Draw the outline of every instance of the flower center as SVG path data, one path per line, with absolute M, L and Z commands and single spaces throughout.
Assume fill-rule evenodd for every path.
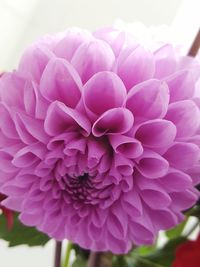
M 89 191 L 91 191 L 93 187 L 91 180 L 91 178 L 88 173 L 84 173 L 84 174 L 80 176 L 74 177 L 67 176 L 66 183 L 67 186 L 66 187 L 67 192 L 70 194 L 73 200 L 87 200 L 87 199 L 90 195 Z

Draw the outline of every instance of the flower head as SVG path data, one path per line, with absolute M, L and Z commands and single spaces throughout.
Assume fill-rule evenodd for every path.
M 0 111 L 1 115 L 0 128 L 0 191 L 8 196 L 3 202 L 5 206 L 20 212 L 20 219 L 25 225 L 35 226 L 40 230 L 59 240 L 70 239 L 85 248 L 100 251 L 110 250 L 115 253 L 126 253 L 132 245 L 151 244 L 159 230 L 173 227 L 183 219 L 182 211 L 192 206 L 198 198 L 198 192 L 194 187 L 199 181 L 199 136 L 200 117 L 198 105 L 199 101 L 195 96 L 200 67 L 195 60 L 177 55 L 171 46 L 166 44 L 154 51 L 146 49 L 136 42 L 130 34 L 113 29 L 103 29 L 92 34 L 79 30 L 70 30 L 60 35 L 47 37 L 34 44 L 25 52 L 16 71 L 4 75 L 0 82 Z

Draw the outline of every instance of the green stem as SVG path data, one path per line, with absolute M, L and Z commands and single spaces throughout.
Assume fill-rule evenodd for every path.
M 72 248 L 72 243 L 68 241 L 67 247 L 66 251 L 65 260 L 63 264 L 63 267 L 69 267 L 70 256 Z

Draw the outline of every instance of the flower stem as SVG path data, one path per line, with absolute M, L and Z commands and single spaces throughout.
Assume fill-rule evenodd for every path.
M 188 56 L 195 57 L 197 54 L 200 47 L 200 29 L 199 29 L 197 34 L 194 40 L 188 53 Z
M 72 243 L 70 242 L 68 242 L 66 251 L 65 260 L 63 264 L 63 267 L 69 267 L 70 254 L 71 254 L 72 247 Z
M 62 246 L 62 242 L 58 241 L 56 241 L 55 250 L 55 256 L 54 267 L 61 267 L 61 256 Z

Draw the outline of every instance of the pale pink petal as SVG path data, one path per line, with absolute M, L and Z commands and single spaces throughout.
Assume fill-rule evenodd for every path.
M 92 128 L 92 132 L 94 136 L 98 137 L 102 136 L 106 134 L 122 134 L 128 132 L 131 128 L 133 124 L 134 119 L 132 114 L 128 109 L 122 108 L 113 108 L 103 113 L 97 120 L 94 124 Z
M 95 73 L 102 71 L 107 71 L 111 70 L 112 67 L 115 59 L 113 52 L 107 43 L 99 40 L 94 40 L 87 43 L 83 43 L 77 50 L 74 55 L 71 62 L 72 64 L 78 72 L 81 78 L 83 83 L 87 82 Z
M 165 120 L 158 119 L 156 120 L 150 120 L 141 124 L 137 130 L 135 134 L 135 138 L 139 140 L 144 146 L 152 148 L 157 147 L 169 147 L 173 142 L 176 136 L 176 127 L 172 122 Z
M 46 67 L 42 75 L 40 83 L 40 90 L 43 96 L 50 101 L 54 101 L 56 100 L 61 101 L 70 107 L 74 108 L 77 104 L 80 99 L 81 94 L 80 90 L 81 90 L 82 83 L 76 71 L 66 60 L 53 58 L 49 62 Z
M 165 83 L 158 80 L 152 79 L 154 80 L 149 80 L 139 84 L 132 88 L 129 93 L 127 98 L 126 107 L 130 110 L 131 110 L 133 114 L 136 119 L 136 121 L 143 121 L 149 119 L 163 118 L 167 111 L 169 100 L 169 91 L 167 86 Z
M 89 114 L 90 116 L 90 112 L 95 115 L 100 115 L 104 112 L 112 108 L 122 107 L 125 101 L 126 95 L 126 89 L 122 81 L 121 80 L 115 73 L 106 71 L 107 72 L 100 72 L 96 74 L 84 85 L 83 90 L 83 99 L 86 110 Z M 98 101 L 95 100 L 98 99 Z
M 47 114 L 44 124 L 45 131 L 50 135 L 53 136 L 60 134 L 67 130 L 74 130 L 74 129 L 82 131 L 87 135 L 89 135 L 90 131 L 90 123 L 87 119 L 87 118 L 77 111 L 66 106 L 61 102 L 57 101 L 55 101 L 50 105 Z

